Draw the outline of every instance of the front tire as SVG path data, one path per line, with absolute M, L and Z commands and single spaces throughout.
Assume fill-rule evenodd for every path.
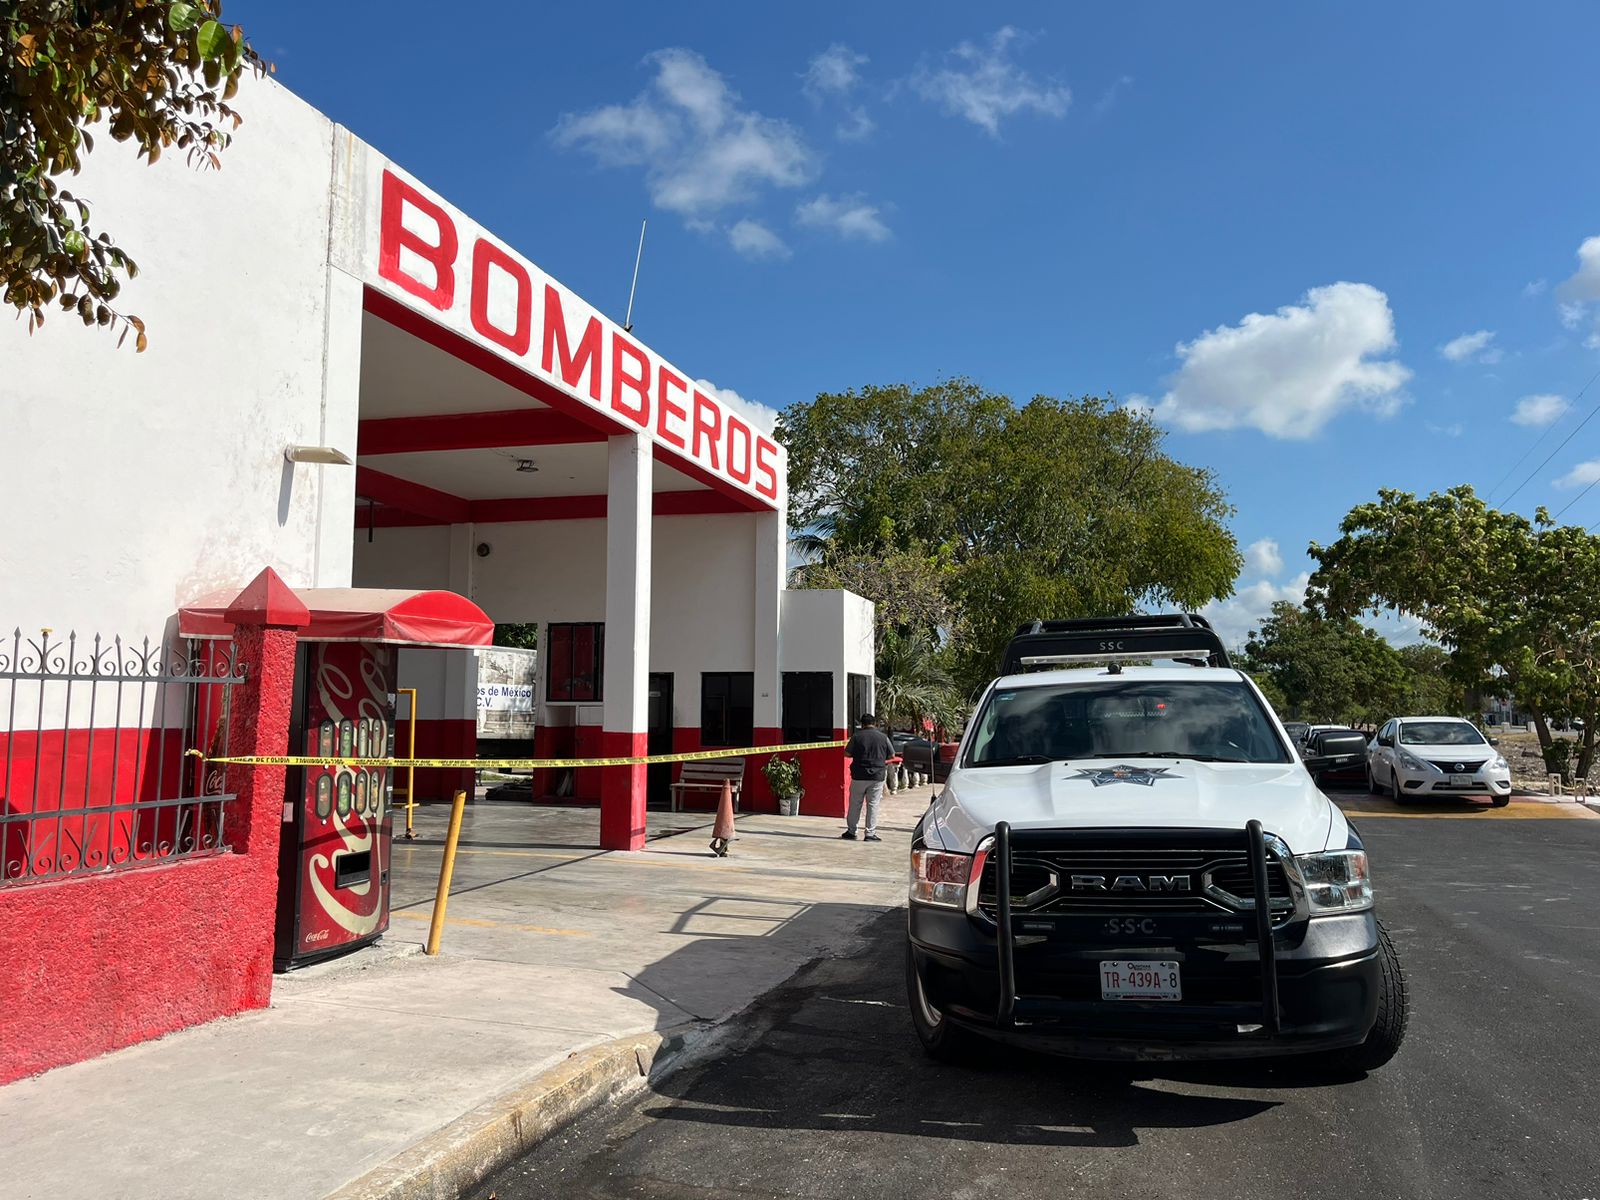
M 908 943 L 906 953 L 906 983 L 913 1028 L 925 1053 L 936 1061 L 961 1064 L 971 1062 L 979 1037 L 954 1023 L 929 1002 L 918 971 L 913 950 Z
M 1391 768 L 1390 791 L 1395 804 L 1398 805 L 1405 803 L 1406 799 L 1398 779 L 1397 771 Z
M 1366 769 L 1366 784 L 1369 795 L 1383 795 L 1381 786 L 1369 763 Z
M 1508 791 L 1505 795 L 1491 794 L 1492 807 L 1500 808 L 1508 806 L 1511 800 L 1511 795 Z
M 1387 929 L 1380 919 L 1377 923 L 1380 970 L 1380 990 L 1377 1018 L 1365 1041 L 1357 1046 L 1334 1052 L 1327 1060 L 1330 1068 L 1339 1073 L 1369 1073 L 1387 1064 L 1399 1050 L 1404 1040 L 1409 1018 L 1409 998 L 1407 984 L 1399 958 Z

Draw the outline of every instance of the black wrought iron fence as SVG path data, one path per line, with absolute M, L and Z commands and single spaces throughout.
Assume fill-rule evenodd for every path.
M 0 648 L 0 887 L 152 864 L 225 851 L 228 804 L 234 799 L 221 768 L 206 769 L 184 750 L 197 745 L 211 757 L 226 756 L 229 693 L 245 678 L 246 668 L 234 660 L 231 642 L 183 640 L 161 643 L 56 637 L 50 629 L 28 638 L 18 629 Z

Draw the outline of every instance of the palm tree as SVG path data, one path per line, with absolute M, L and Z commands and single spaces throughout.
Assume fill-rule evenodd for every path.
M 898 723 L 915 728 L 925 715 L 943 719 L 950 712 L 953 687 L 952 678 L 940 659 L 936 648 L 929 638 L 915 636 L 889 636 L 880 648 L 876 666 L 876 705 L 880 719 L 892 725 Z

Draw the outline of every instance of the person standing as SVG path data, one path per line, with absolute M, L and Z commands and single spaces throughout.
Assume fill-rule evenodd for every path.
M 851 760 L 851 778 L 847 827 L 840 838 L 855 841 L 857 828 L 865 805 L 865 841 L 882 841 L 877 832 L 877 821 L 886 778 L 888 761 L 895 754 L 890 739 L 879 729 L 875 715 L 867 714 L 860 717 L 860 725 L 848 742 L 845 753 Z

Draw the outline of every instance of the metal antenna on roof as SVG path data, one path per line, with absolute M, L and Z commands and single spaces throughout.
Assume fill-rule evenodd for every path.
M 631 332 L 632 328 L 631 317 L 635 294 L 647 221 L 641 220 L 641 229 L 635 264 L 624 326 L 624 332 Z

